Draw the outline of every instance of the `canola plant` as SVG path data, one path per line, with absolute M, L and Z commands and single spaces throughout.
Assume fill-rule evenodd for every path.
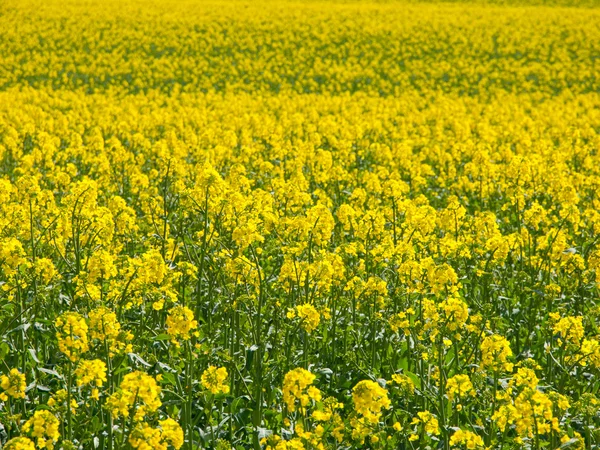
M 507 1 L 172 0 L 76 1 L 6 0 L 0 4 L 0 447 L 9 450 L 62 449 L 216 449 L 292 450 L 359 449 L 596 449 L 600 444 L 600 6 L 595 0 Z

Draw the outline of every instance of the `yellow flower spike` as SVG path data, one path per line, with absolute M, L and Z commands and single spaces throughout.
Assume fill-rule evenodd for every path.
M 77 378 L 77 386 L 92 384 L 97 387 L 102 387 L 104 383 L 107 380 L 106 375 L 107 368 L 105 362 L 95 359 L 97 360 L 84 361 L 86 360 L 81 361 L 74 373 Z
M 16 399 L 20 399 L 25 398 L 26 380 L 25 375 L 21 373 L 18 369 L 14 368 L 10 370 L 9 375 L 0 375 L 0 387 L 5 391 L 1 394 L 7 395 Z
M 355 411 L 365 419 L 368 423 L 375 424 L 379 422 L 383 409 L 388 409 L 391 405 L 388 395 L 387 390 L 383 388 L 376 382 L 369 380 L 362 380 L 352 390 L 352 396 Z
M 289 412 L 295 412 L 298 405 L 304 408 L 309 404 L 311 400 L 320 401 L 321 397 L 320 390 L 314 386 L 312 384 L 316 378 L 314 374 L 302 368 L 297 368 L 290 371 L 284 376 L 283 387 L 283 399 L 287 406 Z
M 46 410 L 40 410 L 35 412 L 31 418 L 25 422 L 22 429 L 24 433 L 28 434 L 33 438 L 37 440 L 37 446 L 39 447 L 51 449 L 58 440 L 60 436 L 59 427 L 59 421 L 53 414 Z
M 3 448 L 5 450 L 35 450 L 34 442 L 29 439 L 25 437 L 16 437 L 6 442 Z
M 82 353 L 87 352 L 89 348 L 88 333 L 88 326 L 84 318 L 79 314 L 75 312 L 65 312 L 55 320 L 55 326 L 57 330 L 56 334 L 59 348 L 70 360 L 74 362 L 78 360 Z
M 513 364 L 508 361 L 508 358 L 512 357 L 512 351 L 509 342 L 502 336 L 493 334 L 495 335 L 486 336 L 482 341 L 481 345 L 482 359 L 481 364 L 482 368 L 494 371 L 504 371 L 508 372 L 512 370 Z
M 222 367 L 218 368 L 214 366 L 211 366 L 203 372 L 201 376 L 201 380 L 203 387 L 209 390 L 213 394 L 218 394 L 222 393 L 225 394 L 229 393 L 230 387 L 224 382 L 226 382 L 228 375 L 226 368 Z
M 483 448 L 484 442 L 482 438 L 476 434 L 470 431 L 460 429 L 455 431 L 450 438 L 450 446 L 460 446 L 467 449 L 474 449 Z
M 198 327 L 198 323 L 194 318 L 194 314 L 188 307 L 182 306 L 174 306 L 168 313 L 166 321 L 167 334 L 171 337 L 171 342 L 179 346 L 179 340 L 187 341 Z

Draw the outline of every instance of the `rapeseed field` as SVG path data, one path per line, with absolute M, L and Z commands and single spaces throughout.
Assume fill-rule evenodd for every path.
M 0 447 L 9 450 L 61 449 L 156 450 L 185 449 L 321 450 L 330 449 L 598 449 L 600 443 L 600 4 L 594 0 L 516 1 L 294 0 L 5 0 L 0 3 Z

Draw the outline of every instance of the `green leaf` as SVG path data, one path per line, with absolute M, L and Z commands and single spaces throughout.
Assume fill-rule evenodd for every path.
M 407 370 L 406 369 L 403 373 L 412 380 L 415 386 L 416 387 L 420 389 L 421 387 L 421 381 L 419 377 L 415 374 Z
M 28 348 L 29 353 L 34 361 L 38 364 L 40 364 L 40 360 L 38 359 L 37 354 L 35 350 L 35 349 L 30 348 L 29 350 Z
M 60 379 L 64 378 L 57 372 L 57 371 L 41 367 L 37 369 L 40 371 L 49 375 L 52 375 Z
M 162 373 L 162 377 L 161 384 L 173 385 L 174 386 L 176 385 L 176 381 L 175 377 L 172 373 L 164 372 L 166 373 Z
M 10 347 L 6 342 L 2 342 L 0 345 L 0 361 L 3 361 L 10 351 Z
M 168 334 L 162 333 L 154 337 L 153 338 L 154 341 L 166 341 L 170 340 L 170 336 Z

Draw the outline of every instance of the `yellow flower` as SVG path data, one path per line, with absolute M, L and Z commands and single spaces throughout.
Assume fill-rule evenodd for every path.
M 160 407 L 162 403 L 160 399 L 161 389 L 154 378 L 140 371 L 135 371 L 124 376 L 119 389 L 107 398 L 106 405 L 114 418 L 121 416 L 126 418 L 130 416 L 130 412 L 133 408 L 134 414 L 134 419 L 137 421 L 141 420 L 146 414 L 155 412 Z
M 528 368 L 524 367 L 520 367 L 517 372 L 514 376 L 514 382 L 516 386 L 521 387 L 526 387 L 530 389 L 534 389 L 537 387 L 539 379 L 537 377 L 533 369 Z
M 153 428 L 145 422 L 138 423 L 129 436 L 129 443 L 133 448 L 141 450 L 167 450 L 169 446 L 179 450 L 182 446 L 184 441 L 183 431 L 178 423 L 170 418 L 159 421 L 159 428 Z
M 191 336 L 190 335 L 198 326 L 198 322 L 194 318 L 193 312 L 188 308 L 184 306 L 174 306 L 169 312 L 166 321 L 167 333 L 171 338 L 171 342 L 179 346 L 179 340 L 189 340 Z
M 14 398 L 25 398 L 26 380 L 25 375 L 21 373 L 18 369 L 14 368 L 9 371 L 9 376 L 5 375 L 0 376 L 0 387 L 5 391 L 1 394 L 7 395 Z
M 401 312 L 394 315 L 389 319 L 389 323 L 390 327 L 395 334 L 398 330 L 402 329 L 404 334 L 407 336 L 410 334 L 410 321 L 406 312 Z
M 494 334 L 484 338 L 481 344 L 482 359 L 481 364 L 482 368 L 494 371 L 511 371 L 514 365 L 508 361 L 508 358 L 512 357 L 512 353 L 509 342 L 504 337 Z
M 201 374 L 201 381 L 204 388 L 208 389 L 211 393 L 216 394 L 224 393 L 225 394 L 229 393 L 230 387 L 224 382 L 226 382 L 228 375 L 226 368 L 222 367 L 218 368 L 214 366 L 210 366 Z
M 55 325 L 57 329 L 56 334 L 59 348 L 70 360 L 74 362 L 78 360 L 81 354 L 87 352 L 89 348 L 88 341 L 88 327 L 83 317 L 79 314 L 75 312 L 65 312 L 55 320 Z
M 112 254 L 105 250 L 98 250 L 91 255 L 87 264 L 88 280 L 91 283 L 95 283 L 100 280 L 104 280 L 105 281 L 117 275 L 117 269 L 114 263 L 116 258 Z
M 284 376 L 283 387 L 283 399 L 287 406 L 289 412 L 294 412 L 296 409 L 296 402 L 299 402 L 302 409 L 304 409 L 309 404 L 311 400 L 319 401 L 321 398 L 321 393 L 316 387 L 312 386 L 316 376 L 310 372 L 302 368 L 297 368 L 290 371 Z
M 464 430 L 459 429 L 453 433 L 450 439 L 450 445 L 453 446 L 463 445 L 466 449 L 476 449 L 484 446 L 484 442 L 482 438 L 478 435 L 470 431 Z
M 517 417 L 517 409 L 511 404 L 506 405 L 501 405 L 496 412 L 492 415 L 492 420 L 495 421 L 500 431 L 505 432 L 506 426 L 514 423 Z
M 29 439 L 25 437 L 16 437 L 6 442 L 3 448 L 5 450 L 35 450 L 35 446 L 33 442 Z
M 392 379 L 390 383 L 398 386 L 401 390 L 407 394 L 411 395 L 414 393 L 415 387 L 414 383 L 408 376 L 401 374 L 393 374 Z
M 106 365 L 102 360 L 94 359 L 96 360 L 81 361 L 78 367 L 74 372 L 77 378 L 77 385 L 80 386 L 93 383 L 96 387 L 101 387 L 106 380 Z
M 428 411 L 417 412 L 417 417 L 414 417 L 411 423 L 413 425 L 417 425 L 422 424 L 424 431 L 429 434 L 434 435 L 440 435 L 439 424 L 437 418 Z
M 515 398 L 516 419 L 515 421 L 517 433 L 522 436 L 532 437 L 536 434 L 541 435 L 546 434 L 552 431 L 559 431 L 557 424 L 553 417 L 553 408 L 552 401 L 543 393 L 535 389 L 526 389 Z
M 292 313 L 288 312 L 288 318 L 293 318 L 298 317 L 301 321 L 301 325 L 309 334 L 316 329 L 320 322 L 320 315 L 318 311 L 310 304 L 304 304 L 302 305 L 298 305 Z
M 112 357 L 117 354 L 127 353 L 132 351 L 132 346 L 130 342 L 133 340 L 133 335 L 129 332 L 123 331 L 121 325 L 118 321 L 115 313 L 106 307 L 102 306 L 90 311 L 89 316 L 89 335 L 92 340 L 97 340 L 99 344 L 108 346 L 109 356 Z
M 25 267 L 29 265 L 21 242 L 15 238 L 10 237 L 0 240 L 0 269 L 8 276 L 15 274 L 19 267 Z
M 467 304 L 461 299 L 452 297 L 442 302 L 439 307 L 442 312 L 446 322 L 446 327 L 451 331 L 459 330 L 466 322 L 469 316 Z
M 579 346 L 584 335 L 583 318 L 582 316 L 573 317 L 571 316 L 560 318 L 553 326 L 553 332 L 561 336 L 562 339 L 575 346 Z
M 162 433 L 162 439 L 170 445 L 176 449 L 181 448 L 184 442 L 184 438 L 183 431 L 180 425 L 174 420 L 170 418 L 165 419 L 159 422 Z
M 37 440 L 37 446 L 40 448 L 45 448 L 52 449 L 54 445 L 60 436 L 59 429 L 59 421 L 52 413 L 46 410 L 39 410 L 34 413 L 33 417 L 26 421 L 23 427 L 23 432 L 28 434 Z
M 67 410 L 67 403 L 69 396 L 65 389 L 60 389 L 53 393 L 48 401 L 48 405 L 55 411 L 61 413 L 65 413 Z M 78 407 L 77 401 L 71 396 L 70 403 L 70 409 L 73 414 L 75 413 Z
M 43 283 L 47 284 L 56 276 L 57 272 L 55 267 L 51 259 L 47 258 L 38 258 L 35 262 L 35 271 L 36 275 L 40 278 Z
M 446 393 L 450 401 L 453 401 L 455 397 L 463 398 L 467 395 L 475 395 L 474 389 L 470 379 L 468 375 L 463 375 L 459 374 L 452 377 L 447 380 L 446 385 Z
M 388 409 L 391 405 L 388 395 L 387 390 L 383 388 L 376 382 L 369 380 L 363 380 L 356 384 L 352 391 L 352 396 L 355 411 L 365 419 L 369 423 L 374 424 L 379 422 L 382 413 L 382 409 Z

